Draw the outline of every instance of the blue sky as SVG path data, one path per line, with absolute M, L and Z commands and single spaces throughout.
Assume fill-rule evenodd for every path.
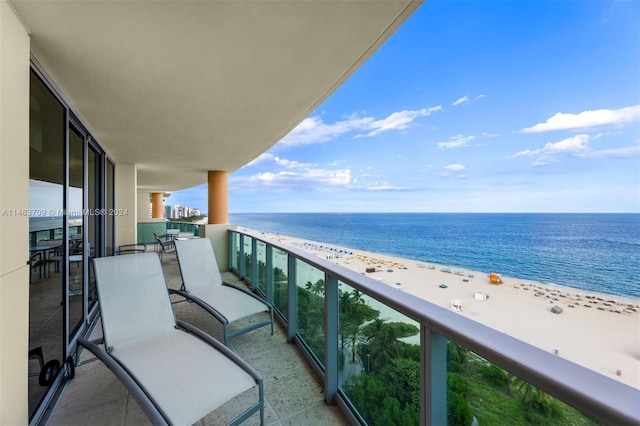
M 640 212 L 640 1 L 447 1 L 429 0 L 342 86 L 290 134 L 256 160 L 229 176 L 229 213 L 254 212 Z M 165 202 L 206 209 L 206 185 L 174 193 Z

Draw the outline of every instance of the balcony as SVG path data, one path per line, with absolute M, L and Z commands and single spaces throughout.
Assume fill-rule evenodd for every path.
M 310 424 L 386 423 L 385 415 L 398 424 L 466 424 L 482 409 L 482 399 L 457 378 L 472 371 L 495 387 L 506 386 L 506 390 L 491 391 L 509 404 L 518 405 L 522 419 L 510 419 L 501 412 L 483 412 L 483 423 L 498 424 L 508 419 L 512 424 L 528 424 L 537 420 L 585 424 L 637 424 L 640 420 L 639 391 L 439 307 L 322 259 L 256 234 L 230 231 L 228 247 L 231 273 L 225 273 L 227 281 L 239 278 L 275 304 L 280 325 L 273 337 L 264 328 L 232 339 L 229 345 L 265 376 L 265 424 Z M 71 381 L 51 417 L 51 424 L 84 424 L 96 418 L 112 419 L 115 424 L 146 423 L 143 413 L 107 369 L 95 362 L 78 367 L 75 380 Z M 192 323 L 217 338 L 221 338 L 221 328 L 204 312 L 188 303 L 180 302 L 173 305 L 178 318 Z M 163 265 L 169 288 L 179 288 L 180 278 L 175 256 L 164 256 Z M 223 424 L 233 410 L 233 401 L 203 419 L 202 424 Z M 558 400 L 545 408 L 549 395 Z M 525 395 L 529 395 L 528 410 L 524 401 Z
M 340 425 L 348 423 L 338 407 L 324 404 L 321 384 L 295 346 L 286 343 L 286 334 L 281 327 L 275 327 L 275 333 L 272 337 L 267 327 L 230 339 L 229 346 L 263 374 L 265 385 L 265 425 L 296 425 L 308 423 Z M 143 412 L 114 375 L 98 360 L 77 367 L 74 379 L 69 382 L 50 418 L 49 425 L 83 425 L 96 423 L 136 425 L 150 424 Z M 174 307 L 177 318 L 195 325 L 222 341 L 222 327 L 200 308 L 193 304 L 176 300 Z M 242 395 L 212 413 L 199 422 L 204 425 L 224 424 L 238 413 L 235 404 L 242 404 Z M 163 267 L 168 286 L 179 290 L 181 283 L 180 275 L 175 255 L 164 255 Z M 102 334 L 99 321 L 90 338 L 98 338 Z M 238 281 L 231 273 L 224 273 L 222 278 L 233 283 Z M 259 424 L 259 418 L 255 414 L 245 425 Z M 81 358 L 81 362 L 90 358 L 91 354 L 85 351 Z M 189 386 L 186 381 L 178 386 Z

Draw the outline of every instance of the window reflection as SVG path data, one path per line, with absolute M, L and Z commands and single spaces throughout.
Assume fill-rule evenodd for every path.
M 30 252 L 31 262 L 29 309 L 30 316 L 29 327 L 29 413 L 31 417 L 50 386 L 64 357 L 64 319 L 61 265 L 62 260 L 63 226 L 65 132 L 65 108 L 47 89 L 37 76 L 31 75 L 30 122 L 30 210 L 41 214 L 30 216 Z

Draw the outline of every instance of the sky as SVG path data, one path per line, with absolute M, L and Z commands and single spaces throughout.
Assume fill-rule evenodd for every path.
M 229 212 L 640 212 L 640 1 L 457 1 L 427 0 L 377 52 L 305 120 L 270 150 L 229 176 Z M 207 210 L 205 185 L 173 193 L 164 204 L 179 204 Z

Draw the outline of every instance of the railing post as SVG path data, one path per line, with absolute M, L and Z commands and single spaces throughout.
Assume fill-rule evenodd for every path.
M 254 291 L 258 284 L 258 261 L 257 244 L 258 240 L 252 237 L 251 250 L 251 287 Z
M 288 306 L 288 321 L 287 340 L 289 343 L 293 343 L 297 328 L 297 320 L 298 316 L 297 309 L 297 295 L 296 258 L 290 254 L 288 256 L 287 286 L 288 296 L 287 300 Z
M 447 425 L 447 339 L 441 335 L 421 324 L 421 424 L 426 425 Z
M 324 359 L 325 367 L 324 385 L 325 397 L 326 404 L 334 404 L 336 395 L 338 390 L 338 330 L 339 314 L 338 279 L 334 276 L 325 273 L 325 318 L 324 322 L 325 344 L 325 355 Z
M 233 267 L 234 261 L 233 261 L 235 253 L 234 252 L 234 247 L 235 249 L 233 242 L 235 233 L 232 231 L 228 231 L 228 264 L 229 270 L 233 270 Z
M 274 304 L 274 294 L 273 271 L 273 248 L 270 244 L 266 244 L 266 257 L 265 261 L 266 273 L 266 298 L 269 303 Z
M 240 256 L 238 268 L 241 279 L 246 278 L 246 266 L 245 261 L 244 238 L 245 238 L 244 234 L 240 233 L 238 241 Z

